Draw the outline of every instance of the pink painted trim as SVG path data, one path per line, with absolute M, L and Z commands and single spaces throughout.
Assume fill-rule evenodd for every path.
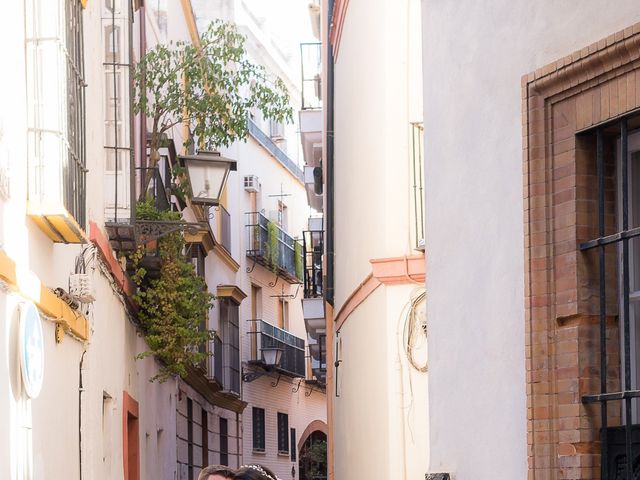
M 106 264 L 115 281 L 123 292 L 130 296 L 134 294 L 135 290 L 133 284 L 120 265 L 117 260 L 110 245 L 108 240 L 96 223 L 91 220 L 89 236 L 91 242 L 95 245 L 103 260 Z
M 334 6 L 334 10 L 329 33 L 330 41 L 333 47 L 333 51 L 334 63 L 337 59 L 342 33 L 345 19 L 349 2 L 349 0 L 337 0 Z
M 382 283 L 378 280 L 370 273 L 365 279 L 352 293 L 347 299 L 335 317 L 335 326 L 336 330 L 339 330 L 343 324 L 353 311 L 371 295 Z
M 415 283 L 424 284 L 426 276 L 425 273 L 425 258 L 423 254 L 418 255 L 376 259 L 371 259 L 372 269 L 373 276 L 379 280 L 382 284 L 394 284 Z
M 423 253 L 419 255 L 375 259 L 371 259 L 372 271 L 358 286 L 351 294 L 344 303 L 336 315 L 334 320 L 336 330 L 339 330 L 354 310 L 362 303 L 381 285 L 396 285 L 413 283 L 423 285 L 425 284 L 426 277 L 425 272 L 425 257 Z

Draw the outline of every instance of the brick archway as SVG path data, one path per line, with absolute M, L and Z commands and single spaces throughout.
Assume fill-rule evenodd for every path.
M 324 433 L 324 434 L 328 436 L 328 427 L 326 423 L 320 420 L 314 420 L 307 426 L 302 434 L 299 439 L 297 447 L 298 451 L 300 451 L 305 442 L 310 435 L 315 431 L 320 431 Z

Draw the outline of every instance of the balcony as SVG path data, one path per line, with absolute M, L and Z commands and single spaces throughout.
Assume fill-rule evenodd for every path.
M 322 260 L 324 248 L 324 233 L 322 229 L 322 218 L 310 218 L 310 228 L 315 226 L 316 230 L 311 230 L 303 232 L 304 270 L 304 298 L 315 298 L 322 297 L 322 281 L 323 277 Z
M 323 208 L 322 187 L 322 136 L 324 119 L 322 105 L 321 68 L 322 64 L 320 43 L 304 43 L 300 45 L 301 59 L 302 107 L 299 113 L 300 128 L 304 159 L 306 164 L 304 177 L 309 206 L 320 212 Z
M 248 239 L 246 255 L 255 262 L 271 270 L 286 281 L 293 284 L 302 282 L 303 272 L 303 248 L 301 244 L 285 232 L 273 222 L 269 220 L 260 212 L 247 212 L 246 217 L 246 224 Z
M 311 362 L 311 370 L 313 376 L 318 383 L 322 385 L 326 384 L 326 335 L 320 335 L 317 340 L 309 339 L 308 343 Z
M 251 363 L 265 367 L 265 364 L 261 353 L 263 348 L 277 348 L 283 350 L 280 366 L 276 368 L 277 372 L 292 377 L 305 377 L 306 370 L 305 351 L 305 340 L 259 319 L 255 321 L 255 329 L 250 333 L 256 336 L 256 347 L 252 353 Z

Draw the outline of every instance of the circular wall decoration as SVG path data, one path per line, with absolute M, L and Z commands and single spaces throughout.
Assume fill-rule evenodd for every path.
M 42 389 L 44 370 L 44 344 L 43 333 L 40 314 L 36 306 L 31 302 L 25 302 L 20 305 L 19 349 L 21 369 L 24 387 L 27 394 L 30 398 L 36 398 Z

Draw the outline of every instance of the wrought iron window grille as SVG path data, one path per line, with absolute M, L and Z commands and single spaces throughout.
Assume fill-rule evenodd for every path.
M 581 134 L 595 136 L 595 150 L 597 177 L 597 237 L 579 244 L 582 253 L 596 248 L 598 253 L 600 392 L 582 396 L 582 402 L 586 404 L 600 404 L 602 469 L 601 476 L 602 480 L 639 479 L 640 467 L 640 444 L 639 440 L 640 426 L 636 423 L 638 414 L 632 402 L 640 396 L 640 392 L 637 388 L 638 378 L 632 378 L 632 372 L 638 364 L 639 356 L 632 344 L 632 330 L 637 330 L 640 306 L 630 295 L 631 281 L 635 290 L 640 290 L 637 279 L 640 244 L 633 242 L 640 234 L 640 150 L 629 152 L 630 126 L 640 128 L 640 117 L 629 115 Z M 621 374 L 619 391 L 608 391 L 607 374 L 609 352 L 607 346 L 607 312 L 619 307 L 619 324 L 622 332 L 619 344 Z M 618 285 L 607 287 L 607 256 L 607 247 L 617 247 Z M 622 401 L 621 426 L 609 427 L 610 401 Z M 607 293 L 611 287 L 616 293 L 616 306 L 607 305 Z M 611 203 L 619 204 L 615 222 L 611 221 Z M 612 201 L 610 184 L 612 175 L 616 179 L 615 196 Z M 619 147 L 616 157 L 612 162 L 611 146 L 617 142 Z M 613 222 L 615 233 L 609 233 Z

